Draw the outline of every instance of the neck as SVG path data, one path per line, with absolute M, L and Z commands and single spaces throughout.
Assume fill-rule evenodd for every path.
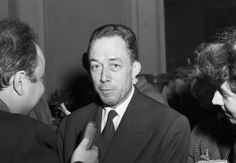
M 4 90 L 0 91 L 0 99 L 6 104 L 8 108 L 11 113 L 25 114 L 27 113 L 24 113 L 20 112 L 21 105 L 20 102 L 14 94 L 15 93 L 13 93 L 10 91 L 7 90 L 10 88 L 5 88 Z

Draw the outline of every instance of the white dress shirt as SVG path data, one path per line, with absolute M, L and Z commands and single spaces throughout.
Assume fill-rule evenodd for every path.
M 131 93 L 129 95 L 123 102 L 114 108 L 108 107 L 104 107 L 103 111 L 102 112 L 102 117 L 101 128 L 101 132 L 102 132 L 104 128 L 108 117 L 108 112 L 109 114 L 110 110 L 115 110 L 117 114 L 118 115 L 113 118 L 113 123 L 116 131 L 116 129 L 117 129 L 123 116 L 132 97 L 134 93 L 134 86 L 132 85 Z

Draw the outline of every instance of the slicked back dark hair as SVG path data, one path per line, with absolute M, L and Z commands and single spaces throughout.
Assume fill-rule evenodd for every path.
M 87 51 L 89 56 L 91 48 L 94 42 L 99 39 L 105 37 L 111 37 L 118 36 L 122 38 L 125 41 L 126 45 L 127 48 L 131 58 L 132 63 L 133 62 L 138 60 L 138 53 L 137 42 L 135 34 L 129 27 L 119 24 L 109 24 L 100 27 L 94 30 L 90 38 L 88 50 Z
M 5 19 L 4 19 L 0 21 L 0 90 L 10 85 L 9 84 L 10 78 L 14 75 L 19 71 L 25 71 L 27 76 L 30 78 L 31 82 L 35 82 L 37 81 L 34 73 L 37 65 L 38 64 L 36 48 L 35 43 L 35 35 L 30 26 L 17 20 Z

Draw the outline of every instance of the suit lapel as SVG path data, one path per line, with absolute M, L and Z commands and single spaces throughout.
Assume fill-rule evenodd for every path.
M 140 94 L 135 89 L 135 92 L 119 125 L 115 134 L 113 138 L 110 146 L 106 155 L 104 159 L 104 162 L 114 162 L 112 163 L 119 162 L 127 162 L 131 163 L 134 162 L 137 157 L 153 134 L 153 132 L 147 129 L 145 126 L 143 115 L 144 111 L 142 107 L 142 100 L 140 100 Z
M 93 144 L 96 146 L 98 146 L 99 138 L 101 129 L 101 125 L 102 113 L 103 108 L 100 106 L 99 105 L 97 111 L 93 117 L 93 121 L 97 124 L 97 131 Z

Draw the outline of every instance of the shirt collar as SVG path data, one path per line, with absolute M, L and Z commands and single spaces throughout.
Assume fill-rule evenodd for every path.
M 131 91 L 127 98 L 120 104 L 117 104 L 119 105 L 115 107 L 115 110 L 120 118 L 122 118 L 127 108 L 128 104 L 129 104 L 134 93 L 134 86 L 132 85 Z M 110 110 L 114 109 L 110 107 L 104 107 L 106 113 L 105 114 L 107 113 L 108 114 Z

